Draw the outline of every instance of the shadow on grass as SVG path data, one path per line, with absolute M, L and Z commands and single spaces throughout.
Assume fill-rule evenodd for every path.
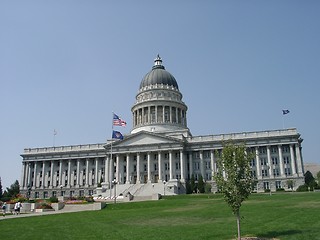
M 264 238 L 275 238 L 283 236 L 290 236 L 298 234 L 300 234 L 303 232 L 299 230 L 285 230 L 283 231 L 272 231 L 261 234 L 258 234 L 259 237 Z

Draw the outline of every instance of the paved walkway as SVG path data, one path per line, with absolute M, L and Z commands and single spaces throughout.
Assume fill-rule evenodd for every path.
M 84 210 L 80 208 L 81 209 L 74 209 L 68 210 L 62 209 L 58 211 L 52 211 L 42 212 L 38 212 L 22 213 L 18 215 L 14 214 L 7 215 L 4 217 L 3 218 L 2 214 L 1 212 L 0 218 L 0 222 L 1 220 L 17 218 L 30 217 L 41 216 L 45 215 L 58 214 L 74 212 L 87 211 L 89 210 Z

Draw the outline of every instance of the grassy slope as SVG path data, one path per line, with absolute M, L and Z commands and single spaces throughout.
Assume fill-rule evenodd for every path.
M 36 217 L 9 219 L 11 220 L 0 221 L 0 239 L 105 239 L 167 239 L 182 239 L 186 240 L 203 239 L 232 239 L 236 234 L 236 220 L 228 206 L 219 195 L 183 195 L 185 196 L 167 197 L 163 200 L 157 201 L 111 204 L 105 209 L 101 211 L 59 214 Z M 288 194 L 261 195 L 255 194 L 251 196 L 249 200 L 245 201 L 241 209 L 242 221 L 242 234 L 244 235 L 283 239 L 320 239 L 320 193 L 286 193 Z

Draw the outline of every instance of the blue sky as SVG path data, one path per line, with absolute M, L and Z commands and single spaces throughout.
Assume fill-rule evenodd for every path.
M 320 146 L 319 78 L 320 64 L 320 1 L 308 1 L 244 1 L 232 0 L 174 1 L 112 1 L 100 0 L 88 1 L 80 0 L 30 1 L 1 0 L 0 5 L 0 107 L 1 111 L 0 126 L 0 175 L 3 187 L 7 187 L 16 180 L 20 180 L 22 161 L 20 156 L 24 148 L 53 146 L 53 132 L 56 128 L 55 145 L 72 145 L 105 142 L 111 135 L 111 119 L 113 110 L 130 124 L 121 132 L 129 133 L 132 125 L 131 108 L 134 103 L 141 79 L 152 67 L 154 58 L 159 53 L 167 70 L 174 75 L 188 107 L 188 125 L 193 135 L 203 135 L 250 131 L 270 130 L 296 127 L 303 138 L 303 161 L 320 163 L 318 151 Z M 290 113 L 283 120 L 282 109 L 289 109 Z

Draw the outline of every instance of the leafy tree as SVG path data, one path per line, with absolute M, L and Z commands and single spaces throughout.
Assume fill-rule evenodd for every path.
M 11 188 L 7 188 L 5 194 L 6 192 L 6 197 L 14 198 L 15 197 L 19 194 L 20 190 L 20 186 L 18 180 L 17 180 L 9 187 Z
M 192 190 L 190 180 L 187 180 L 186 183 L 186 194 L 191 194 L 192 192 Z
M 220 156 L 217 160 L 217 165 L 218 167 L 217 172 L 214 178 L 217 184 L 219 190 L 223 195 L 226 202 L 231 207 L 232 211 L 236 217 L 237 221 L 238 239 L 241 240 L 240 219 L 240 208 L 243 201 L 248 198 L 252 191 L 252 186 L 254 181 L 249 163 L 252 158 L 254 158 L 254 155 L 246 152 L 245 144 L 239 145 L 235 145 L 230 142 L 225 144 L 222 150 L 222 154 Z
M 0 199 L 2 199 L 3 195 L 2 185 L 1 176 L 0 178 Z
M 317 174 L 317 179 L 319 185 L 320 183 L 320 170 Z
M 305 178 L 305 184 L 311 189 L 309 190 L 313 190 L 314 188 L 315 186 L 316 188 L 317 184 L 315 180 L 315 179 L 310 171 L 307 171 L 304 176 Z
M 200 193 L 204 193 L 205 191 L 205 183 L 204 183 L 202 175 L 199 176 L 198 185 L 197 186 Z
M 191 189 L 191 193 L 196 192 L 196 188 L 197 188 L 195 181 L 194 175 L 192 175 L 191 178 L 191 183 L 190 181 Z
M 293 191 L 294 185 L 295 184 L 294 180 L 290 179 L 288 180 L 287 181 L 287 185 L 290 190 L 291 188 L 291 191 Z

